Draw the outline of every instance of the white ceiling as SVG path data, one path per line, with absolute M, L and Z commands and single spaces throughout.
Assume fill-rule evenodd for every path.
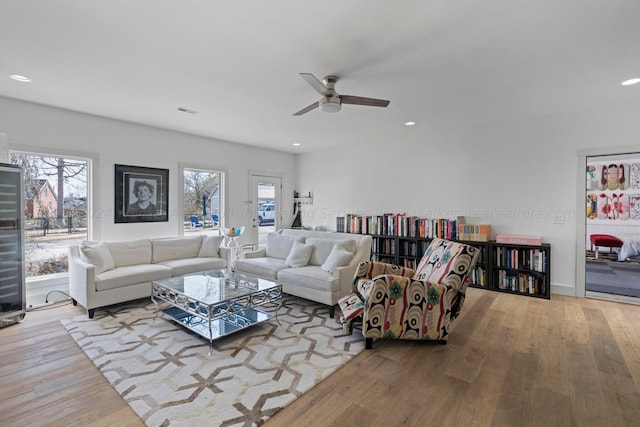
M 341 0 L 310 1 L 280 0 L 1 0 L 0 5 L 0 95 L 142 124 L 290 152 L 307 152 L 357 142 L 421 140 L 428 134 L 477 124 L 516 120 L 532 115 L 568 112 L 612 105 L 640 105 L 640 85 L 623 87 L 621 81 L 640 76 L 640 1 L 636 0 Z M 292 114 L 320 98 L 316 92 L 298 75 L 301 71 L 315 74 L 320 79 L 329 73 L 339 76 L 338 93 L 392 100 L 388 108 L 345 105 L 339 113 L 324 113 L 316 109 L 300 117 Z M 8 74 L 22 74 L 34 79 L 29 85 L 11 80 Z M 194 115 L 176 111 L 180 107 L 199 111 Z M 413 128 L 402 126 L 409 119 L 418 122 Z

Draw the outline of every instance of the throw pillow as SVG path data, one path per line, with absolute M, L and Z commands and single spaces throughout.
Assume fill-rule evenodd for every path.
M 310 237 L 306 239 L 306 242 L 314 245 L 314 247 L 309 263 L 313 265 L 318 265 L 320 266 L 325 262 L 335 245 L 339 245 L 351 253 L 355 253 L 356 249 L 356 241 L 352 239 L 339 240 Z
M 105 243 L 99 242 L 98 243 L 86 241 L 81 243 L 79 249 L 80 249 L 81 257 L 84 261 L 89 263 L 95 266 L 96 275 L 115 268 L 114 260 Z
M 353 258 L 354 254 L 348 251 L 339 245 L 335 245 L 325 262 L 321 265 L 321 269 L 325 271 L 329 272 L 333 274 L 335 268 L 348 265 Z
M 212 236 L 206 236 L 203 238 L 201 247 L 198 254 L 198 257 L 219 257 L 219 248 L 225 236 L 219 235 Z
M 308 263 L 313 247 L 311 244 L 307 244 L 299 242 L 295 242 L 292 247 L 291 251 L 288 256 L 286 260 L 286 264 L 290 267 L 296 268 L 305 266 Z

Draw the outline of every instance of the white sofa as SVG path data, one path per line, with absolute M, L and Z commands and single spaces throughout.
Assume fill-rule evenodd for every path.
M 298 229 L 285 229 L 268 235 L 266 246 L 254 251 L 245 253 L 244 257 L 235 261 L 235 271 L 252 274 L 265 279 L 275 281 L 282 284 L 284 293 L 293 295 L 328 305 L 330 316 L 333 317 L 335 306 L 341 297 L 350 293 L 351 283 L 357 266 L 360 262 L 370 260 L 372 237 L 365 235 L 314 231 Z
M 195 272 L 226 267 L 227 252 L 221 245 L 224 236 L 215 235 L 198 235 L 185 237 L 166 238 L 113 242 L 94 242 L 86 241 L 69 248 L 69 281 L 70 295 L 74 305 L 79 304 L 86 308 L 89 318 L 93 318 L 95 309 L 101 307 L 151 296 L 151 281 L 163 279 Z

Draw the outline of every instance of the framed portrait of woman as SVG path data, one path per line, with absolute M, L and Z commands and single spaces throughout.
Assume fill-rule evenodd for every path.
M 146 222 L 157 222 L 168 221 L 168 185 L 169 169 L 163 169 L 115 164 L 115 223 Z

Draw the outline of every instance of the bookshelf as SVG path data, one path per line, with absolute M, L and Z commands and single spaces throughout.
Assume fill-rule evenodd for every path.
M 402 266 L 416 269 L 421 258 L 432 239 L 428 239 L 417 237 L 407 237 L 397 236 L 397 251 L 398 255 L 396 264 Z
M 471 282 L 468 286 L 496 291 L 506 292 L 549 299 L 550 295 L 550 244 L 535 246 L 496 243 L 495 241 L 484 242 L 460 240 L 455 240 L 479 248 L 480 256 L 471 274 Z M 415 269 L 432 239 L 428 238 L 378 235 L 372 235 L 372 251 L 371 260 L 394 264 Z
M 480 250 L 480 254 L 475 266 L 470 274 L 471 278 L 470 286 L 485 289 L 491 289 L 490 283 L 492 283 L 490 279 L 489 269 L 490 249 L 489 251 L 490 242 L 485 242 L 462 240 L 457 240 L 461 243 L 476 247 Z
M 491 247 L 491 281 L 496 291 L 508 292 L 549 299 L 550 295 L 550 244 L 532 245 L 523 245 L 499 243 L 492 242 Z
M 372 251 L 371 260 L 376 261 L 390 263 L 414 269 L 417 267 L 425 251 L 433 238 L 398 236 L 372 235 Z M 480 249 L 480 255 L 475 267 L 471 274 L 472 280 L 470 286 L 484 288 L 488 288 L 489 280 L 487 261 L 488 242 L 464 241 L 459 242 L 474 246 Z
M 415 218 L 401 214 L 384 214 L 375 216 L 348 215 L 337 223 L 345 227 L 337 231 L 372 235 L 372 249 L 371 260 L 394 264 L 415 269 L 432 239 L 436 237 L 457 241 L 476 247 L 480 250 L 480 256 L 471 274 L 471 287 L 535 297 L 550 299 L 550 244 L 532 245 L 490 242 L 490 224 L 466 224 L 456 220 Z
M 396 238 L 395 236 L 389 236 L 377 235 L 372 237 L 372 252 L 371 259 L 375 261 L 394 264 L 398 265 Z

